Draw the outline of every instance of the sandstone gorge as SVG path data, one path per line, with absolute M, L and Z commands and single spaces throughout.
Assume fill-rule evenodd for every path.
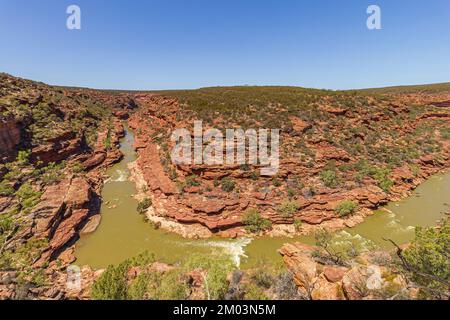
M 118 147 L 126 122 L 134 132 L 137 160 L 130 168 L 139 193 L 136 198 L 153 200 L 147 212 L 148 218 L 164 228 L 190 238 L 206 238 L 215 235 L 230 238 L 250 235 L 243 220 L 248 209 L 255 210 L 273 226 L 263 232 L 270 235 L 310 234 L 319 229 L 336 230 L 357 225 L 375 209 L 389 201 L 404 198 L 430 175 L 450 167 L 450 144 L 448 133 L 450 117 L 450 94 L 391 94 L 382 99 L 368 95 L 351 95 L 347 93 L 299 92 L 272 92 L 267 88 L 204 89 L 199 92 L 115 93 L 86 89 L 55 88 L 2 74 L 0 92 L 0 217 L 18 222 L 3 234 L 1 250 L 21 261 L 23 248 L 36 242 L 31 261 L 25 260 L 31 274 L 41 270 L 54 283 L 53 287 L 38 285 L 21 288 L 19 275 L 22 271 L 9 266 L 0 271 L 0 298 L 88 298 L 90 286 L 101 272 L 82 267 L 83 286 L 79 292 L 67 292 L 65 268 L 74 261 L 74 245 L 80 234 L 94 232 L 101 220 L 100 209 L 105 170 L 123 157 Z M 174 145 L 169 136 L 174 129 L 192 127 L 193 120 L 203 120 L 206 128 L 251 127 L 281 128 L 280 171 L 273 177 L 257 175 L 259 166 L 239 165 L 216 166 L 204 165 L 176 165 L 171 161 L 170 151 Z M 378 263 L 383 254 L 373 253 L 364 255 L 347 266 L 330 265 L 316 260 L 312 254 L 317 249 L 299 244 L 291 244 L 283 247 L 280 252 L 303 296 L 312 299 L 377 299 L 392 287 L 406 286 L 405 279 Z M 194 288 L 191 298 L 199 298 L 203 279 L 195 272 L 190 279 Z M 343 202 L 355 204 L 354 210 L 342 215 L 337 211 Z M 404 295 L 414 297 L 414 290 L 406 290 Z M 128 276 L 134 280 L 140 270 Z M 287 203 L 289 211 L 282 211 Z
M 177 116 L 185 107 L 179 100 L 168 97 L 142 94 L 135 97 L 141 109 L 132 115 L 129 121 L 130 126 L 136 134 L 135 147 L 139 156 L 137 161 L 138 171 L 145 185 L 141 188 L 153 201 L 153 208 L 149 215 L 150 219 L 166 218 L 185 224 L 200 226 L 228 237 L 245 234 L 242 225 L 242 214 L 249 208 L 258 208 L 264 217 L 270 220 L 273 224 L 286 225 L 298 220 L 304 223 L 299 233 L 309 233 L 315 225 L 333 230 L 355 225 L 377 208 L 391 200 L 397 200 L 409 195 L 412 190 L 429 176 L 450 166 L 449 141 L 442 140 L 442 154 L 423 156 L 413 161 L 417 172 L 412 172 L 412 166 L 404 162 L 396 166 L 385 179 L 389 179 L 393 184 L 389 191 L 381 189 L 373 178 L 365 177 L 361 182 L 347 181 L 340 188 L 324 186 L 317 177 L 329 163 L 344 167 L 361 160 L 360 154 L 352 155 L 343 149 L 331 144 L 319 135 L 308 140 L 308 147 L 312 152 L 316 162 L 312 165 L 291 154 L 282 154 L 279 171 L 275 179 L 283 182 L 278 186 L 273 183 L 273 179 L 261 177 L 255 180 L 251 169 L 240 166 L 183 165 L 173 166 L 170 162 L 169 151 L 173 145 L 169 138 L 169 132 L 175 128 L 189 128 L 194 118 Z M 324 107 L 323 111 L 331 114 L 331 121 L 336 121 L 337 117 L 352 124 L 370 128 L 392 122 L 389 113 L 405 118 L 409 117 L 410 112 L 405 102 L 389 103 L 378 115 L 360 114 L 349 109 Z M 441 118 L 448 124 L 450 114 L 445 104 L 433 102 L 439 97 L 431 97 L 425 96 L 406 96 L 406 101 L 413 99 L 417 103 L 432 103 L 442 109 L 438 116 L 434 113 L 425 113 L 413 122 L 406 122 L 402 128 L 397 128 L 408 134 L 419 128 L 432 118 Z M 316 130 L 323 124 L 319 122 L 310 122 L 291 116 L 292 129 L 286 129 L 289 133 L 282 133 L 282 142 L 288 146 L 296 142 L 294 132 L 301 134 L 312 129 Z M 284 216 L 276 209 L 288 199 L 287 194 L 297 188 L 295 179 L 300 178 L 310 189 L 297 189 L 292 201 L 298 209 L 293 215 Z M 337 206 L 344 201 L 351 201 L 358 204 L 358 211 L 349 217 L 339 217 L 336 213 Z M 224 177 L 230 178 L 237 184 L 233 192 L 224 191 L 219 184 Z M 180 180 L 195 176 L 195 185 L 180 187 Z M 368 138 L 361 132 L 355 134 L 356 141 L 363 141 Z M 404 99 L 396 96 L 396 100 Z M 314 189 L 314 195 L 309 191 Z

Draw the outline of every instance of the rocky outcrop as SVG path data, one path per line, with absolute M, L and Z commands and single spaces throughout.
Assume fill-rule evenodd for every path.
M 446 101 L 444 101 L 432 102 L 431 104 L 437 107 L 442 108 L 450 108 L 450 100 Z
M 57 163 L 63 160 L 65 160 L 72 156 L 82 153 L 83 149 L 83 143 L 81 138 L 75 136 L 74 132 L 68 131 L 63 133 L 53 138 L 48 140 L 46 144 L 37 146 L 31 149 L 31 161 L 34 163 L 39 163 L 40 166 L 45 166 L 52 162 Z
M 96 214 L 96 215 L 91 216 L 88 220 L 85 225 L 80 232 L 81 235 L 86 234 L 90 234 L 96 231 L 101 222 L 101 218 L 102 218 L 100 214 Z
M 303 133 L 309 129 L 313 128 L 312 127 L 312 125 L 301 119 L 297 117 L 290 117 L 290 120 L 292 124 L 294 132 L 298 134 Z
M 88 300 L 91 296 L 91 288 L 95 280 L 102 274 L 104 270 L 92 270 L 89 266 L 85 266 L 80 269 L 72 269 L 66 272 L 49 268 L 45 272 L 49 283 L 39 287 L 24 286 L 23 282 L 20 278 L 18 272 L 14 271 L 0 271 L 0 301 L 3 300 Z
M 279 251 L 287 267 L 293 275 L 296 284 L 302 297 L 306 299 L 319 300 L 365 300 L 413 297 L 416 291 L 408 288 L 405 278 L 395 270 L 386 267 L 390 261 L 390 255 L 385 252 L 376 252 L 366 253 L 362 255 L 357 259 L 351 260 L 346 267 L 334 265 L 327 265 L 322 260 L 315 258 L 322 249 L 298 243 L 291 243 L 283 246 Z M 380 261 L 384 261 L 386 264 L 380 265 Z
M 40 202 L 36 208 L 32 211 L 33 221 L 31 232 L 36 239 L 46 239 L 49 245 L 44 249 L 40 258 L 36 264 L 41 265 L 56 258 L 67 245 L 75 238 L 91 213 L 91 200 L 93 196 L 92 186 L 86 178 L 77 177 L 67 179 L 56 185 L 47 188 L 42 197 Z
M 148 186 L 151 191 L 159 191 L 167 195 L 173 194 L 177 192 L 175 185 L 169 178 L 165 172 L 160 160 L 158 152 L 157 146 L 153 144 L 149 144 L 144 148 L 139 149 L 139 156 L 138 163 L 141 169 Z
M 98 133 L 96 143 L 93 152 L 84 157 L 82 163 L 86 170 L 92 170 L 95 168 L 101 167 L 106 168 L 117 162 L 121 160 L 123 156 L 118 147 L 120 138 L 124 137 L 125 133 L 124 128 L 122 124 L 118 119 L 114 119 L 111 127 L 105 128 L 101 128 Z

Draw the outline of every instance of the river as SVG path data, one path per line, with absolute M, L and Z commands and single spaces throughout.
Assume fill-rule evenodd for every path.
M 121 141 L 120 149 L 124 154 L 124 159 L 119 163 L 109 168 L 107 174 L 109 178 L 105 183 L 102 193 L 103 202 L 101 210 L 102 220 L 100 225 L 94 233 L 82 236 L 77 243 L 75 252 L 78 266 L 89 265 L 95 268 L 103 268 L 110 264 L 117 264 L 146 250 L 153 252 L 159 261 L 173 263 L 186 259 L 189 254 L 221 252 L 230 256 L 236 265 L 246 268 L 262 263 L 278 263 L 281 259 L 277 251 L 284 243 L 298 241 L 314 245 L 314 237 L 277 238 L 263 237 L 252 239 L 245 239 L 228 240 L 213 238 L 206 240 L 189 240 L 163 230 L 156 230 L 137 213 L 137 201 L 132 197 L 136 192 L 134 183 L 128 180 L 129 175 L 128 164 L 136 160 L 133 144 L 134 138 L 133 133 L 127 130 L 126 135 Z M 444 216 L 450 202 L 450 170 L 443 174 L 439 174 L 431 177 L 417 188 L 410 197 L 398 202 L 393 202 L 378 211 L 356 227 L 340 231 L 335 237 L 340 241 L 355 241 L 363 247 L 370 248 L 375 246 L 387 248 L 391 245 L 382 239 L 389 238 L 399 243 L 406 243 L 414 237 L 414 226 L 431 226 Z

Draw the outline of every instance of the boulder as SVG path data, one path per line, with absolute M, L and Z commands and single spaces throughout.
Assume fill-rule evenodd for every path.
M 88 234 L 92 233 L 96 231 L 101 222 L 101 216 L 100 214 L 96 214 L 96 215 L 90 217 L 80 232 L 80 234 Z
M 297 117 L 292 116 L 289 118 L 292 124 L 294 131 L 298 133 L 303 133 L 309 129 L 313 126 L 309 123 Z
M 346 300 L 344 295 L 340 283 L 329 282 L 324 276 L 320 276 L 314 284 L 313 288 L 311 292 L 311 296 L 312 300 Z
M 323 274 L 326 279 L 330 282 L 337 282 L 341 281 L 343 277 L 348 270 L 347 268 L 335 266 L 325 266 L 323 270 Z
M 312 258 L 312 253 L 314 248 L 310 246 L 297 243 L 292 244 L 287 244 L 282 247 L 279 252 L 283 257 L 284 262 L 289 270 L 293 273 L 295 282 L 304 295 L 308 295 L 316 279 L 317 275 L 317 266 L 316 262 Z

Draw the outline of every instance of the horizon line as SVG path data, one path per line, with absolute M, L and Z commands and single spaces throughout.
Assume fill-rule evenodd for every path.
M 245 87 L 273 87 L 298 88 L 315 90 L 332 91 L 336 92 L 343 91 L 361 91 L 376 90 L 401 88 L 424 87 L 431 86 L 450 85 L 450 81 L 446 82 L 423 83 L 411 84 L 389 85 L 383 86 L 354 88 L 346 89 L 339 89 L 319 88 L 296 85 L 266 84 L 254 84 L 222 85 L 218 85 L 190 88 L 153 89 L 118 89 L 108 88 L 92 87 L 80 85 L 65 85 L 48 83 L 41 80 L 37 80 L 20 76 L 13 75 L 7 72 L 0 71 L 0 74 L 4 74 L 13 77 L 40 83 L 50 86 L 69 89 L 79 89 L 103 91 L 111 91 L 134 92 L 150 92 L 173 91 L 191 91 L 212 88 L 222 88 Z

